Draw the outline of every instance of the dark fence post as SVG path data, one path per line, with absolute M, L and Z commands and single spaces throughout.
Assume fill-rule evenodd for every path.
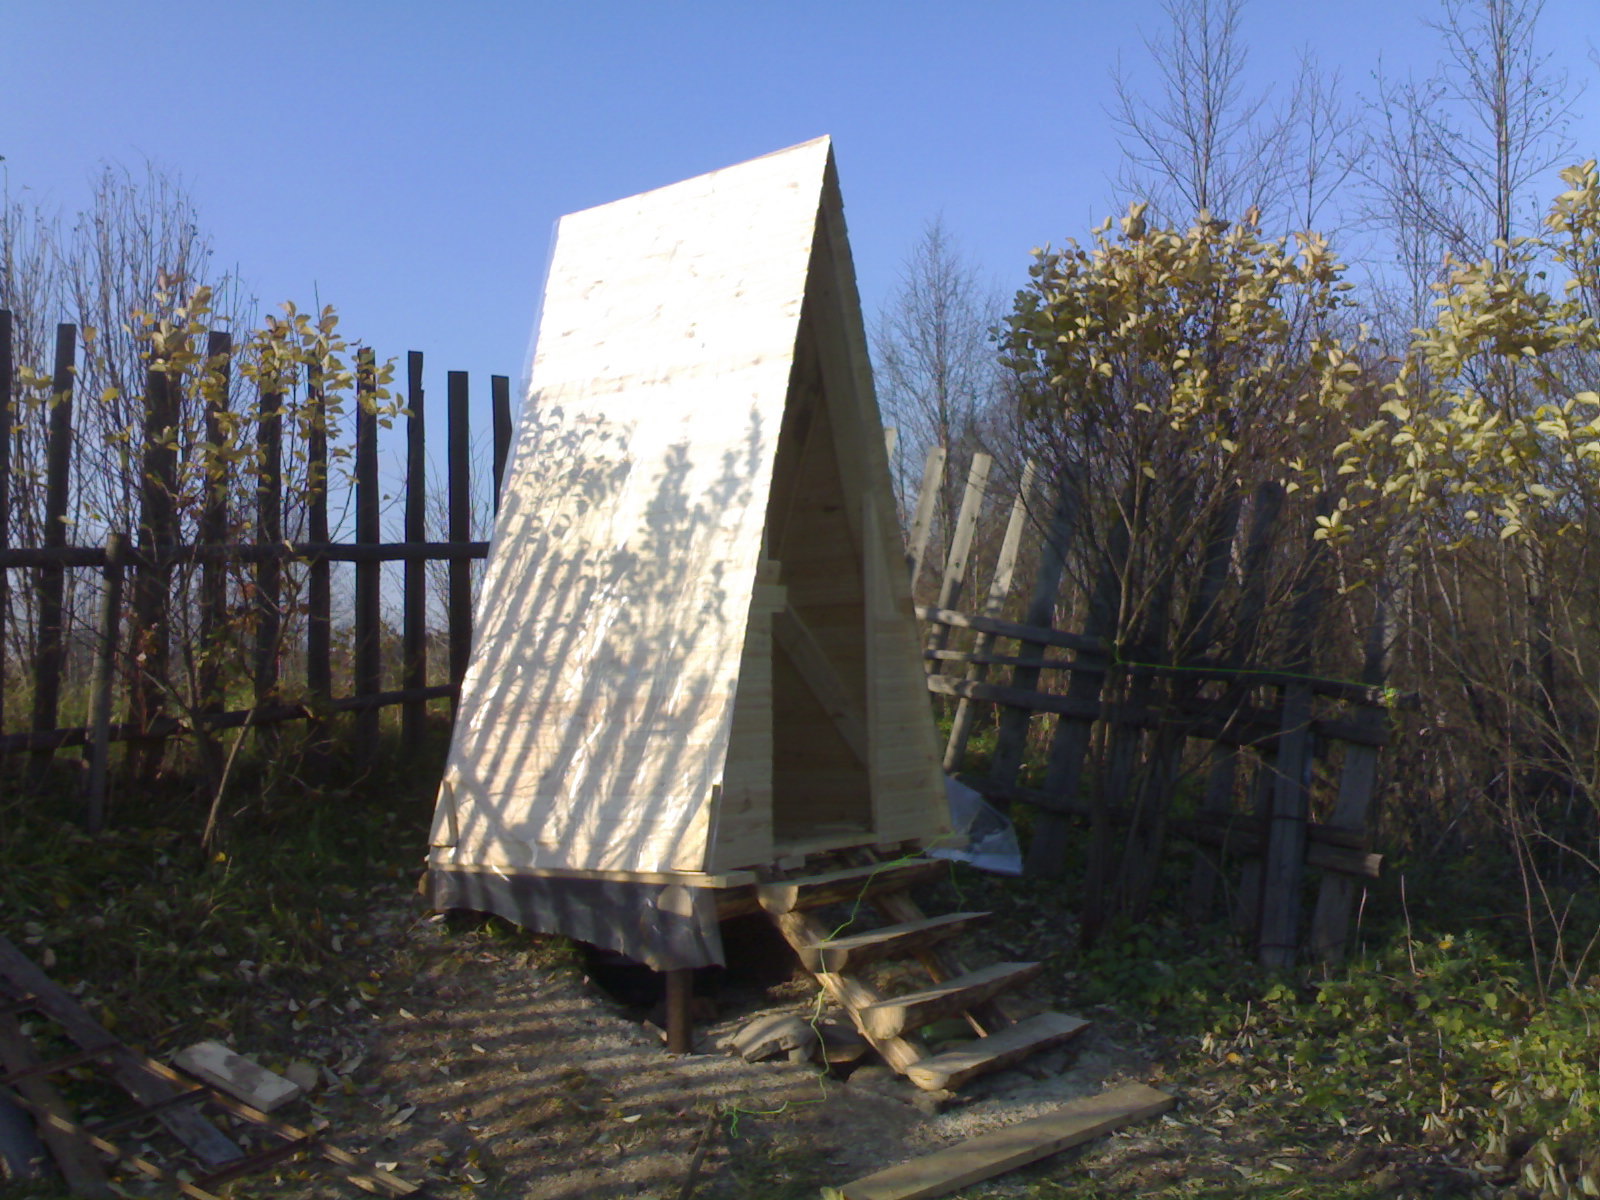
M 1131 533 L 1126 519 L 1114 519 L 1106 549 L 1090 594 L 1084 634 L 1114 646 L 1120 620 L 1119 605 L 1121 579 L 1128 560 Z M 1071 802 L 1077 798 L 1091 745 L 1095 720 L 1060 715 L 1051 739 L 1043 785 L 1045 791 Z M 1095 789 L 1090 832 L 1091 845 L 1084 895 L 1084 936 L 1091 941 L 1104 919 L 1105 887 L 1109 869 L 1110 828 L 1103 789 Z M 1025 863 L 1029 875 L 1052 878 L 1061 874 L 1072 834 L 1063 814 L 1041 810 L 1037 815 L 1033 839 Z M 1111 655 L 1079 652 L 1074 662 L 1086 669 L 1072 671 L 1066 692 L 1067 699 L 1087 704 L 1100 704 L 1112 662 Z M 1126 488 L 1118 513 L 1131 513 L 1131 484 Z
M 123 569 L 127 539 L 123 533 L 114 531 L 108 535 L 98 642 L 91 691 L 90 733 L 90 767 L 87 792 L 87 829 L 92 834 L 100 833 L 105 823 L 109 746 L 109 731 L 118 642 L 123 583 Z
M 44 542 L 47 550 L 66 547 L 66 521 L 69 504 L 73 393 L 77 332 L 76 325 L 60 324 L 57 329 L 51 387 L 52 391 L 46 450 L 46 496 Z M 37 590 L 39 611 L 37 652 L 34 667 L 35 687 L 32 722 L 34 732 L 52 731 L 57 724 L 63 653 L 63 625 L 65 568 L 57 564 L 40 567 Z M 51 750 L 36 751 L 35 768 L 42 768 L 51 759 Z
M 450 543 L 461 544 L 472 540 L 470 476 L 470 436 L 468 416 L 468 377 L 466 372 L 452 371 L 448 375 L 448 534 Z M 452 557 L 449 566 L 449 598 L 448 602 L 450 683 L 459 690 L 469 660 L 472 636 L 471 562 L 464 557 Z M 459 700 L 453 700 L 453 713 Z
M 1282 728 L 1278 738 L 1272 806 L 1262 866 L 1262 897 L 1258 961 L 1269 968 L 1291 966 L 1298 956 L 1302 882 L 1305 868 L 1306 827 L 1309 817 L 1314 744 L 1310 729 L 1314 695 L 1306 683 L 1296 682 L 1283 689 Z M 1304 675 L 1311 670 L 1315 623 L 1321 612 L 1324 596 L 1325 543 L 1314 541 L 1295 586 L 1288 651 L 1288 670 Z M 1326 493 L 1318 499 L 1317 515 L 1326 516 L 1331 509 L 1331 499 Z
M 231 471 L 223 445 L 223 416 L 228 410 L 231 379 L 231 335 L 223 331 L 210 331 L 207 341 L 207 381 L 204 419 L 207 448 L 204 465 L 204 500 L 199 523 L 199 542 L 216 547 L 227 541 L 228 511 L 228 487 Z M 220 665 L 221 639 L 227 620 L 227 563 L 209 554 L 200 565 L 199 656 L 197 708 L 202 711 L 220 711 L 223 706 Z
M 378 545 L 380 538 L 374 355 L 370 348 L 364 348 L 358 353 L 356 423 L 356 543 L 366 546 Z M 380 563 L 375 559 L 364 559 L 355 564 L 354 695 L 362 700 L 376 695 L 381 686 L 380 605 Z M 380 716 L 376 707 L 362 707 L 356 714 L 356 761 L 364 770 L 374 764 Z
M 1242 583 L 1234 643 L 1229 654 L 1236 663 L 1248 662 L 1261 639 L 1258 627 L 1266 604 L 1268 588 L 1268 556 L 1272 547 L 1275 526 L 1287 495 L 1279 483 L 1260 484 L 1253 493 L 1251 519 L 1242 562 Z M 1212 748 L 1202 812 L 1219 817 L 1234 810 L 1241 755 L 1239 748 L 1219 743 Z M 1202 852 L 1196 856 L 1190 891 L 1190 910 L 1196 922 L 1208 921 L 1215 904 L 1216 889 L 1222 880 L 1220 868 L 1226 856 L 1221 849 L 1214 860 Z M 1259 892 L 1259 859 L 1254 864 L 1255 877 L 1251 885 Z M 1243 703 L 1244 691 L 1224 699 Z M 1247 890 L 1241 882 L 1241 895 Z
M 169 681 L 170 630 L 169 623 L 171 560 L 164 552 L 176 543 L 176 500 L 178 397 L 179 383 L 161 362 L 152 362 L 147 369 L 144 421 L 142 428 L 140 506 L 138 545 L 149 554 L 136 570 L 132 604 L 136 653 L 131 656 L 136 676 L 133 690 L 135 718 L 142 729 L 148 729 L 165 707 L 163 688 Z M 147 779 L 159 770 L 165 750 L 165 739 L 141 744 L 139 773 Z
M 512 435 L 509 389 L 509 378 L 502 375 L 491 375 L 491 394 L 493 421 L 493 481 L 494 491 L 492 511 L 497 515 L 500 508 L 505 468 Z
M 426 470 L 423 373 L 423 354 L 413 351 L 408 354 L 408 395 L 405 541 L 415 546 L 426 541 Z M 426 560 L 409 556 L 404 563 L 403 642 L 404 670 L 402 688 L 410 690 L 427 687 L 427 641 Z M 402 709 L 402 742 L 409 751 L 419 748 L 425 731 L 426 701 L 409 700 Z
M 258 458 L 256 484 L 256 541 L 262 546 L 276 546 L 282 542 L 282 417 L 284 394 L 277 390 L 261 392 L 257 428 Z M 268 555 L 257 564 L 255 572 L 255 638 L 253 670 L 253 696 L 257 708 L 272 702 L 278 690 L 281 625 L 281 564 L 278 558 Z
M 14 373 L 12 315 L 8 310 L 0 309 L 0 553 L 9 548 L 10 496 L 11 400 Z M 10 608 L 9 572 L 0 568 L 0 683 L 5 679 L 7 620 Z M 5 728 L 5 689 L 0 685 L 0 731 Z
M 1324 872 L 1311 926 L 1310 949 L 1319 961 L 1337 963 L 1343 960 L 1353 907 L 1362 884 L 1347 875 Z M 1377 782 L 1378 750 L 1375 746 L 1346 743 L 1336 803 L 1326 823 L 1365 835 Z M 1388 561 L 1378 588 L 1368 633 L 1362 681 L 1379 688 L 1388 680 L 1396 606 L 1406 570 L 1395 565 L 1400 549 L 1391 544 Z M 1389 719 L 1384 709 L 1364 704 L 1354 717 L 1359 728 L 1376 734 L 1386 731 Z
M 325 557 L 312 558 L 308 571 L 307 626 L 307 688 L 315 708 L 324 711 L 332 695 L 331 646 L 331 565 Z M 309 430 L 307 438 L 308 536 L 312 544 L 329 544 L 327 415 L 320 370 L 314 366 L 308 371 L 306 404 L 308 408 Z

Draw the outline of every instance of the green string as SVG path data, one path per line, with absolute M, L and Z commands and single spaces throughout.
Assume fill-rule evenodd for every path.
M 1204 666 L 1150 662 L 1123 658 L 1120 644 L 1112 644 L 1110 659 L 1112 666 L 1139 667 L 1174 673 L 1201 673 L 1217 676 L 1272 676 L 1307 682 L 1336 685 L 1380 691 L 1382 707 L 1392 709 L 1398 706 L 1399 693 L 1396 688 L 1386 685 L 1376 685 L 1344 678 L 1323 676 L 1283 669 Z

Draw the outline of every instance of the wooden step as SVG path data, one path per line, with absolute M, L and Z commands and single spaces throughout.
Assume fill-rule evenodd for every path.
M 1090 1023 L 1080 1018 L 1055 1012 L 1044 1012 L 961 1048 L 926 1058 L 908 1067 L 904 1074 L 921 1089 L 932 1091 L 956 1088 L 977 1075 L 1003 1068 L 1065 1041 L 1081 1032 Z
M 759 903 L 766 912 L 776 914 L 850 901 L 884 892 L 902 890 L 914 884 L 948 871 L 950 865 L 942 860 L 913 859 L 902 862 L 857 867 L 757 885 Z
M 796 947 L 803 965 L 811 972 L 850 972 L 879 959 L 912 953 L 957 935 L 992 914 L 981 912 L 964 912 L 909 921 L 858 934 L 832 938 L 819 943 Z
M 814 975 L 832 1001 L 852 1015 L 861 1007 L 882 1001 L 882 995 L 855 976 L 825 972 Z M 894 1070 L 903 1073 L 909 1065 L 928 1057 L 927 1049 L 915 1038 L 873 1038 L 862 1031 L 872 1046 Z M 800 910 L 774 915 L 773 919 L 792 947 L 815 944 L 826 940 L 826 931 L 815 918 Z
M 1000 963 L 949 980 L 926 990 L 886 1000 L 860 1008 L 857 1016 L 863 1031 L 874 1037 L 890 1037 L 981 1003 L 1038 973 L 1043 965 L 1039 963 Z

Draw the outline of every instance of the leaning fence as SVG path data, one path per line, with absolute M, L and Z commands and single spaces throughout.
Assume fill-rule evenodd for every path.
M 1293 598 L 1286 663 L 1260 663 L 1213 656 L 1177 660 L 1115 635 L 1114 598 L 1121 563 L 1102 559 L 1086 578 L 1071 579 L 1072 539 L 1083 498 L 1028 464 L 1001 526 L 987 454 L 974 454 L 958 507 L 941 529 L 944 554 L 931 587 L 924 574 L 947 451 L 931 449 L 909 523 L 907 562 L 920 593 L 937 599 L 916 608 L 925 627 L 929 690 L 951 707 L 944 766 L 997 804 L 1032 807 L 1029 873 L 1060 875 L 1072 842 L 1088 840 L 1084 907 L 1103 912 L 1112 893 L 1147 904 L 1162 859 L 1181 847 L 1191 860 L 1183 910 L 1204 919 L 1222 903 L 1266 964 L 1286 964 L 1305 950 L 1327 959 L 1343 954 L 1362 889 L 1380 876 L 1383 860 L 1371 845 L 1380 749 L 1389 741 L 1391 712 L 1415 702 L 1386 689 L 1382 649 L 1370 654 L 1361 681 L 1318 676 L 1309 637 L 1318 592 L 1304 582 Z M 1269 483 L 1249 498 L 1252 517 L 1218 547 L 1218 560 L 1231 564 L 1241 611 L 1259 618 L 1265 607 L 1264 564 L 1275 539 L 1282 541 L 1283 492 Z M 988 513 L 993 553 L 981 602 L 962 602 L 980 576 L 977 528 Z M 1016 586 L 1020 552 L 1031 541 L 1036 565 L 1031 587 Z M 1087 612 L 1082 629 L 1057 628 L 1062 611 Z M 986 729 L 985 757 L 975 763 L 970 744 L 981 723 Z M 1382 647 L 1386 615 L 1378 609 L 1368 646 Z M 1314 909 L 1304 913 L 1306 887 L 1319 876 Z

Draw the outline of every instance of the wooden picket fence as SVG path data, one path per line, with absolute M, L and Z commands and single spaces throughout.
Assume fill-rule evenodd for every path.
M 422 353 L 406 356 L 404 541 L 381 541 L 377 417 L 370 404 L 357 404 L 354 421 L 354 541 L 332 541 L 327 485 L 306 492 L 306 540 L 285 541 L 283 523 L 282 396 L 261 395 L 254 435 L 258 457 L 251 543 L 228 544 L 227 488 L 210 488 L 193 544 L 179 544 L 173 499 L 181 470 L 176 451 L 152 435 L 171 423 L 174 401 L 158 371 L 148 375 L 147 437 L 136 539 L 111 529 L 101 545 L 68 545 L 77 329 L 61 324 L 55 342 L 51 404 L 36 418 L 46 420 L 43 545 L 11 545 L 13 421 L 28 419 L 28 409 L 0 403 L 0 675 L 4 671 L 8 621 L 14 618 L 10 572 L 35 571 L 37 653 L 27 666 L 33 696 L 27 731 L 0 734 L 0 755 L 32 754 L 40 764 L 64 748 L 86 746 L 90 767 L 87 789 L 91 827 L 103 818 L 108 748 L 115 742 L 140 742 L 151 748 L 199 728 L 211 731 L 355 714 L 357 758 L 375 751 L 379 708 L 400 704 L 406 744 L 422 737 L 427 702 L 455 697 L 467 665 L 472 633 L 472 560 L 486 558 L 488 541 L 474 539 L 470 477 L 469 376 L 457 370 L 447 375 L 447 541 L 428 541 Z M 182 564 L 197 570 L 198 637 L 203 644 L 244 606 L 249 609 L 252 702 L 245 708 L 224 708 L 223 683 L 214 664 L 202 672 L 197 695 L 180 713 L 150 678 L 158 672 L 125 669 L 133 637 L 168 626 L 171 572 Z M 87 725 L 61 727 L 65 579 L 74 570 L 99 571 L 104 580 L 92 640 L 95 650 Z M 304 679 L 293 689 L 280 675 L 286 617 L 282 570 L 290 561 L 305 564 Z M 334 695 L 333 563 L 354 563 L 351 691 Z M 428 684 L 427 563 L 449 563 L 447 602 L 448 683 Z M 400 678 L 383 679 L 381 569 L 385 562 L 403 563 Z M 494 494 L 497 499 L 511 432 L 508 376 L 491 376 Z M 15 373 L 11 314 L 0 309 L 0 397 L 13 397 Z M 313 420 L 307 447 L 309 478 L 328 479 L 329 448 L 322 421 Z M 377 373 L 372 351 L 362 350 L 357 361 L 357 396 L 373 392 Z M 214 331 L 207 340 L 208 359 L 230 354 L 229 335 Z M 127 720 L 111 720 L 119 678 L 125 681 Z M 229 573 L 248 573 L 242 598 L 229 596 Z M 207 437 L 219 441 L 218 412 L 207 412 Z M 324 401 L 313 382 L 304 402 L 314 408 Z M 132 631 L 124 627 L 124 582 L 128 587 Z M 141 653 L 166 655 L 165 644 L 141 646 Z M 0 688 L 0 731 L 5 728 L 5 694 Z
M 1347 943 L 1353 906 L 1383 866 L 1369 834 L 1380 749 L 1388 742 L 1391 709 L 1416 703 L 1383 689 L 1384 655 L 1370 653 L 1364 682 L 1316 677 L 1308 640 L 1291 650 L 1293 661 L 1276 665 L 1118 660 L 1105 596 L 1115 594 L 1114 565 L 1090 582 L 1085 629 L 1070 632 L 1054 626 L 1074 521 L 1065 492 L 1052 502 L 1031 464 L 1022 475 L 981 603 L 961 604 L 974 567 L 974 535 L 989 494 L 990 456 L 976 453 L 950 530 L 935 603 L 917 607 L 926 630 L 929 690 L 955 702 L 943 766 L 952 774 L 965 771 L 975 725 L 983 717 L 994 723 L 995 743 L 985 772 L 962 777 L 992 801 L 1034 808 L 1027 867 L 1031 874 L 1059 875 L 1073 838 L 1099 839 L 1091 849 L 1086 904 L 1127 881 L 1113 878 L 1105 852 L 1110 828 L 1142 841 L 1146 857 L 1124 854 L 1119 869 L 1154 874 L 1156 857 L 1180 839 L 1194 854 L 1187 909 L 1207 917 L 1227 890 L 1236 924 L 1255 939 L 1263 963 L 1286 965 L 1306 950 L 1323 959 L 1338 959 Z M 908 535 L 908 564 L 915 584 L 922 575 L 947 453 L 937 446 L 928 456 Z M 1247 573 L 1260 571 L 1283 496 L 1266 487 L 1255 497 L 1255 521 L 1238 553 Z M 1028 536 L 1038 543 L 1038 568 L 1020 621 L 1002 618 L 1012 601 L 1019 551 Z M 1090 799 L 1083 794 L 1093 746 L 1117 743 L 1123 761 Z M 1182 809 L 1173 802 L 1179 773 L 1198 759 L 1204 763 L 1199 803 Z M 1308 870 L 1321 873 L 1318 897 L 1307 931 L 1302 902 Z M 1023 786 L 1025 756 L 1046 761 L 1042 781 Z M 1116 701 L 1102 695 L 1113 671 L 1129 682 Z M 1309 627 L 1311 595 L 1295 596 L 1295 619 Z M 1136 760 L 1155 788 L 1132 784 Z

